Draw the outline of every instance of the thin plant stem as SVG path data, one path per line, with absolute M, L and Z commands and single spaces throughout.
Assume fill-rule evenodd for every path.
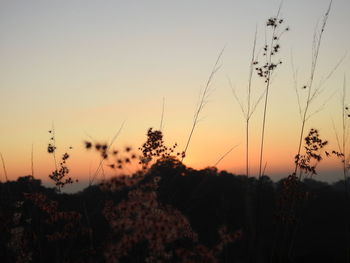
M 312 91 L 314 79 L 316 68 L 318 61 L 319 53 L 321 45 L 323 35 L 327 22 L 331 8 L 332 4 L 332 0 L 331 0 L 327 10 L 324 16 L 322 24 L 321 29 L 318 35 L 317 36 L 317 31 L 315 31 L 313 47 L 312 58 L 311 72 L 308 87 L 307 85 L 308 91 L 306 102 L 306 105 L 303 112 L 302 117 L 302 121 L 300 131 L 298 147 L 296 158 L 294 173 L 295 174 L 297 173 L 299 156 L 300 156 L 302 143 L 305 129 L 305 125 L 307 120 L 307 116 L 309 109 L 310 105 L 314 98 L 314 96 L 312 96 Z M 299 179 L 300 180 L 301 179 L 301 175 L 300 174 Z
M 265 99 L 264 104 L 263 119 L 262 124 L 261 143 L 260 149 L 259 168 L 259 179 L 261 176 L 262 168 L 263 156 L 264 144 L 265 134 L 265 130 L 267 111 L 268 100 L 269 96 L 270 82 L 272 75 L 272 70 L 268 70 L 268 74 L 267 77 Z M 273 47 L 274 39 L 276 31 L 276 27 L 274 27 L 273 30 L 271 39 L 270 48 L 272 48 Z M 268 64 L 271 65 L 272 59 L 272 57 L 271 50 L 268 55 Z M 278 19 L 281 7 L 280 5 L 276 17 Z
M 56 171 L 58 170 L 57 160 L 56 155 L 56 143 L 55 130 L 54 123 L 52 123 L 52 138 L 53 146 L 53 150 L 52 154 L 53 154 L 54 163 Z
M 0 155 L 2 163 L 4 174 L 6 181 L 7 183 L 9 181 L 8 178 L 7 172 L 4 159 L 2 154 L 0 151 Z
M 89 186 L 91 186 L 96 178 L 102 170 L 102 174 L 104 175 L 104 173 L 103 164 L 105 159 L 102 157 L 100 161 L 99 165 L 91 179 L 89 183 Z M 124 120 L 119 129 L 110 142 L 107 148 L 107 153 L 111 146 L 112 146 L 119 135 L 125 123 L 125 121 Z
M 250 65 L 249 75 L 248 86 L 248 91 L 247 106 L 246 125 L 246 176 L 249 177 L 249 127 L 249 123 L 251 116 L 251 110 L 252 112 L 251 105 L 251 97 L 252 77 L 254 68 L 255 54 L 256 46 L 257 34 L 257 30 L 256 28 L 255 33 L 252 54 Z
M 259 170 L 258 177 L 260 178 L 262 174 L 263 155 L 264 151 L 265 132 L 267 115 L 267 108 L 268 104 L 269 92 L 271 84 L 271 80 L 273 76 L 273 73 L 278 64 L 282 64 L 282 61 L 280 61 L 276 64 L 272 62 L 272 58 L 279 50 L 280 46 L 278 42 L 284 33 L 289 30 L 289 27 L 285 28 L 281 33 L 278 29 L 279 24 L 283 23 L 283 19 L 280 19 L 279 17 L 283 1 L 281 1 L 277 13 L 275 17 L 269 19 L 266 24 L 266 29 L 270 26 L 273 28 L 271 33 L 271 37 L 269 45 L 267 45 L 267 34 L 265 29 L 265 40 L 264 55 L 266 59 L 265 65 L 259 68 L 256 68 L 259 76 L 265 78 L 265 84 L 266 82 L 265 91 L 265 97 L 263 111 L 262 127 L 261 136 L 260 152 L 259 163 Z
M 220 157 L 216 163 L 214 165 L 215 168 L 229 153 L 237 147 L 240 145 L 238 144 L 234 146 L 227 151 L 224 155 Z
M 34 176 L 34 146 L 32 143 L 31 152 L 31 174 L 33 178 Z
M 220 69 L 221 66 L 219 64 L 220 61 L 222 56 L 225 49 L 225 46 L 221 51 L 218 56 L 211 72 L 207 81 L 198 106 L 195 112 L 195 114 L 192 126 L 187 140 L 185 148 L 183 152 L 183 156 L 181 161 L 183 161 L 186 155 L 186 153 L 193 135 L 195 128 L 197 125 L 199 116 L 204 107 L 206 102 L 206 98 L 208 94 L 210 85 L 216 72 Z
M 342 146 L 341 153 L 343 154 L 342 159 L 342 164 L 344 181 L 345 193 L 345 214 L 346 224 L 345 228 L 346 238 L 346 262 L 349 262 L 350 258 L 349 237 L 350 232 L 349 219 L 350 214 L 349 213 L 349 207 L 350 199 L 348 185 L 348 170 L 347 163 L 348 159 L 346 158 L 347 154 L 347 144 L 348 126 L 346 120 L 346 119 L 348 115 L 346 111 L 347 108 L 345 104 L 346 92 L 346 77 L 344 76 L 343 84 L 342 105 Z
M 298 76 L 298 71 L 296 68 L 295 70 L 294 61 L 293 51 L 291 49 L 291 63 L 293 79 L 294 88 L 297 98 L 298 107 L 300 120 L 302 120 L 302 109 L 301 104 L 300 97 L 298 89 L 298 80 L 297 82 Z
M 160 127 L 159 130 L 162 131 L 163 127 L 164 112 L 165 102 L 165 98 L 163 97 L 162 107 L 162 111 L 160 123 Z
M 258 173 L 259 179 L 260 179 L 262 175 L 262 168 L 263 154 L 264 146 L 265 132 L 266 118 L 268 99 L 270 83 L 270 80 L 269 78 L 267 83 L 266 90 L 264 106 L 264 109 L 262 125 L 261 142 L 260 150 L 259 169 L 259 175 Z M 270 74 L 270 72 L 268 75 L 270 79 Z
M 257 106 L 260 102 L 262 98 L 262 96 L 259 97 L 257 101 L 253 102 L 252 101 L 252 77 L 254 69 L 254 63 L 256 59 L 255 56 L 256 51 L 257 33 L 257 29 L 256 27 L 254 38 L 252 50 L 252 54 L 249 69 L 248 82 L 247 95 L 247 99 L 246 110 L 243 104 L 238 97 L 233 87 L 230 79 L 228 77 L 228 81 L 233 94 L 235 99 L 239 105 L 245 120 L 245 125 L 246 153 L 245 151 L 246 159 L 246 175 L 248 178 L 250 174 L 249 169 L 249 132 L 250 120 L 252 116 L 255 111 Z
M 299 138 L 298 149 L 297 154 L 295 158 L 295 166 L 293 174 L 296 175 L 298 170 L 301 150 L 305 129 L 306 123 L 310 116 L 308 115 L 310 106 L 316 97 L 320 92 L 321 86 L 313 88 L 315 74 L 318 62 L 319 54 L 322 41 L 323 34 L 327 24 L 328 19 L 332 4 L 332 0 L 331 0 L 329 4 L 326 12 L 323 18 L 322 24 L 320 30 L 315 29 L 313 42 L 312 55 L 312 59 L 310 77 L 308 85 L 303 87 L 305 87 L 308 89 L 305 107 L 302 113 L 301 125 Z M 289 244 L 288 253 L 288 257 L 291 258 L 292 254 L 292 250 L 296 239 L 298 226 L 301 220 L 299 215 L 296 220 L 297 224 L 294 228 L 291 239 Z M 303 174 L 301 168 L 297 179 L 301 182 Z M 294 200 L 291 210 L 295 210 L 295 206 L 296 200 Z M 287 236 L 287 229 L 285 229 L 284 235 Z M 333 74 L 334 70 L 330 73 Z
M 263 157 L 264 151 L 265 135 L 267 115 L 267 110 L 269 99 L 269 94 L 271 83 L 271 79 L 273 75 L 274 70 L 277 66 L 277 65 L 282 63 L 281 60 L 278 64 L 272 63 L 272 56 L 278 52 L 279 47 L 278 41 L 283 33 L 289 30 L 288 26 L 281 34 L 277 30 L 278 24 L 280 24 L 284 21 L 279 19 L 280 12 L 283 2 L 281 2 L 275 17 L 269 19 L 266 25 L 266 28 L 270 26 L 273 27 L 271 35 L 271 39 L 269 45 L 267 45 L 267 41 L 266 30 L 265 31 L 265 40 L 264 55 L 266 59 L 266 62 L 264 66 L 256 69 L 258 70 L 258 75 L 265 78 L 265 94 L 263 110 L 262 126 L 261 135 L 260 147 L 259 166 L 258 178 L 257 191 L 257 201 L 255 220 L 255 231 L 252 242 L 253 246 L 253 255 L 250 262 L 255 262 L 259 260 L 261 249 L 260 232 L 262 227 L 261 222 L 262 191 L 261 190 L 262 186 L 262 182 L 261 178 L 266 168 L 266 161 L 263 169 Z

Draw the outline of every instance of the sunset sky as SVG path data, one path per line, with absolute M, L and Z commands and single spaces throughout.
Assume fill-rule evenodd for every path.
M 257 27 L 257 49 L 261 49 L 264 42 L 266 20 L 277 13 L 280 0 L 234 0 L 118 1 L 29 1 L 1 0 L 0 5 L 0 116 L 0 147 L 10 180 L 31 173 L 31 152 L 33 144 L 34 175 L 45 181 L 54 168 L 52 156 L 47 153 L 48 133 L 54 123 L 59 157 L 69 146 L 73 147 L 68 164 L 71 169 L 71 176 L 83 181 L 88 178 L 89 170 L 93 173 L 99 160 L 98 153 L 85 152 L 83 142 L 91 137 L 98 142 L 105 142 L 111 139 L 125 120 L 125 124 L 114 147 L 120 149 L 131 145 L 136 151 L 145 139 L 148 127 L 159 128 L 164 97 L 165 105 L 163 130 L 167 144 L 178 143 L 178 151 L 184 148 L 191 126 L 200 90 L 204 87 L 219 52 L 226 47 L 221 60 L 222 66 L 215 76 L 210 88 L 211 92 L 188 150 L 185 164 L 195 168 L 202 168 L 214 165 L 220 157 L 232 147 L 238 145 L 217 167 L 239 174 L 244 173 L 244 118 L 228 84 L 229 77 L 240 98 L 245 99 L 254 34 Z M 300 125 L 291 64 L 291 56 L 298 71 L 298 84 L 299 90 L 310 79 L 311 51 L 314 31 L 328 7 L 329 0 L 284 0 L 280 15 L 291 29 L 281 39 L 281 52 L 277 55 L 284 62 L 275 72 L 271 89 L 267 120 L 265 160 L 267 164 L 266 173 L 277 179 L 292 173 L 293 158 L 296 153 Z M 344 75 L 348 78 L 348 89 L 350 94 L 350 15 L 350 0 L 334 0 L 322 43 L 315 80 L 318 86 L 343 57 L 342 62 L 329 80 L 325 82 L 326 92 L 315 102 L 312 111 L 320 108 L 324 101 L 331 97 L 325 108 L 310 119 L 306 126 L 319 129 L 322 138 L 329 140 L 329 149 L 337 149 L 331 118 L 340 130 L 341 110 L 340 101 Z M 263 108 L 261 103 L 252 118 L 251 129 L 251 171 L 256 176 Z M 339 160 L 329 160 L 320 165 L 319 179 L 331 182 L 342 178 Z M 254 99 L 264 90 L 264 82 L 254 74 L 253 81 Z M 4 181 L 4 171 L 0 169 L 0 178 Z M 114 173 L 106 169 L 109 177 Z

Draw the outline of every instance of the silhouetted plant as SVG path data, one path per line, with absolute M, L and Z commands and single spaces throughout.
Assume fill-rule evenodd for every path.
M 172 147 L 168 147 L 164 145 L 163 134 L 160 130 L 154 130 L 150 127 L 147 132 L 147 139 L 145 143 L 139 148 L 142 154 L 139 164 L 142 164 L 143 169 L 147 169 L 148 166 L 151 161 L 155 162 L 160 159 L 166 159 L 172 156 L 181 156 L 183 159 L 185 156 L 185 152 L 174 152 L 177 146 L 176 142 Z
M 229 80 L 229 84 L 233 94 L 240 107 L 240 108 L 245 119 L 246 125 L 245 129 L 246 147 L 246 176 L 249 177 L 249 134 L 250 120 L 263 96 L 265 92 L 262 93 L 256 101 L 252 101 L 252 79 L 253 75 L 254 67 L 258 64 L 257 59 L 255 56 L 256 48 L 257 34 L 257 30 L 255 33 L 253 44 L 251 61 L 250 62 L 248 82 L 247 93 L 247 102 L 245 106 L 240 100 L 235 91 L 233 87 L 230 78 Z
M 342 94 L 341 107 L 342 107 L 341 116 L 341 132 L 340 136 L 335 126 L 334 122 L 333 121 L 333 126 L 336 137 L 338 147 L 338 151 L 332 151 L 332 154 L 341 159 L 343 171 L 343 175 L 345 183 L 346 191 L 348 191 L 349 190 L 346 184 L 348 176 L 349 162 L 349 157 L 347 146 L 349 134 L 349 125 L 348 121 L 350 116 L 349 108 L 346 104 L 345 102 L 346 94 L 346 80 L 344 75 Z
M 319 133 L 317 129 L 310 129 L 309 133 L 304 139 L 305 142 L 304 147 L 305 153 L 296 155 L 295 158 L 295 163 L 299 170 L 299 175 L 294 173 L 288 176 L 284 182 L 283 180 L 282 191 L 277 201 L 277 209 L 276 217 L 281 223 L 285 225 L 283 233 L 283 238 L 286 238 L 289 229 L 288 225 L 291 225 L 293 230 L 288 244 L 288 250 L 283 257 L 291 257 L 291 255 L 301 218 L 300 209 L 304 206 L 306 201 L 310 198 L 310 193 L 304 189 L 301 179 L 304 177 L 312 176 L 317 174 L 316 168 L 319 163 L 323 159 L 322 154 L 327 152 L 322 149 L 329 143 L 320 138 Z M 283 249 L 283 243 L 281 243 Z
M 322 155 L 321 149 L 328 144 L 328 141 L 323 141 L 319 136 L 318 130 L 316 129 L 311 129 L 307 137 L 305 137 L 305 144 L 304 148 L 305 150 L 305 154 L 297 154 L 295 157 L 295 162 L 298 167 L 300 172 L 299 177 L 299 179 L 302 178 L 302 174 L 308 175 L 312 176 L 317 174 L 316 169 L 317 164 L 322 160 Z
M 109 162 L 105 165 L 111 169 L 116 170 L 120 170 L 126 167 L 127 166 L 131 166 L 133 161 L 135 160 L 139 157 L 133 152 L 131 147 L 125 147 L 124 151 L 117 150 L 113 148 L 114 149 L 110 149 L 106 143 L 96 143 L 88 141 L 85 141 L 84 144 L 86 149 L 89 150 L 94 148 L 100 155 L 102 160 L 108 161 Z
M 284 19 L 279 18 L 280 12 L 280 7 L 277 12 L 276 16 L 269 18 L 266 23 L 266 29 L 271 31 L 270 39 L 270 43 L 266 43 L 263 47 L 263 57 L 265 61 L 261 64 L 258 60 L 252 63 L 256 66 L 255 68 L 257 75 L 263 79 L 266 85 L 265 90 L 264 107 L 262 123 L 261 144 L 260 150 L 259 169 L 259 177 L 263 176 L 262 175 L 262 168 L 263 156 L 265 133 L 265 127 L 266 121 L 268 100 L 269 96 L 269 92 L 271 84 L 271 79 L 274 73 L 278 66 L 282 64 L 282 61 L 275 58 L 279 52 L 281 47 L 280 43 L 280 39 L 285 32 L 289 31 L 289 27 L 283 27 Z
M 268 32 L 269 36 L 265 38 L 265 43 L 263 47 L 262 60 L 261 62 L 257 60 L 253 62 L 257 75 L 264 80 L 265 85 L 263 113 L 260 145 L 259 168 L 258 176 L 259 180 L 257 188 L 257 202 L 255 218 L 255 226 L 254 233 L 252 235 L 253 251 L 252 260 L 256 261 L 260 251 L 258 251 L 260 246 L 259 241 L 261 229 L 261 213 L 262 215 L 261 206 L 262 198 L 261 179 L 265 170 L 263 172 L 263 160 L 265 136 L 265 128 L 266 124 L 268 100 L 273 76 L 277 68 L 282 64 L 282 60 L 278 59 L 278 54 L 281 48 L 280 40 L 284 33 L 290 30 L 289 27 L 284 27 L 284 19 L 280 18 L 281 3 L 276 15 L 268 19 L 265 26 L 267 32 Z
M 341 114 L 341 135 L 339 135 L 334 123 L 333 121 L 333 126 L 338 146 L 338 151 L 332 151 L 332 154 L 341 160 L 343 173 L 345 193 L 346 193 L 345 198 L 345 216 L 346 220 L 345 231 L 347 233 L 346 240 L 346 251 L 347 263 L 350 259 L 350 246 L 349 248 L 350 240 L 350 227 L 349 223 L 350 217 L 350 210 L 349 206 L 350 202 L 350 197 L 348 181 L 349 160 L 350 156 L 348 152 L 349 125 L 349 119 L 350 115 L 349 108 L 345 103 L 346 95 L 346 77 L 344 76 L 342 93 L 341 100 L 341 105 L 342 109 Z
M 5 180 L 8 181 L 7 171 L 5 163 L 5 161 L 1 152 L 0 151 L 0 156 L 2 163 L 2 167 L 4 172 Z
M 72 178 L 68 176 L 69 173 L 69 169 L 66 162 L 70 157 L 70 155 L 66 152 L 63 154 L 61 160 L 59 164 L 57 164 L 56 157 L 56 150 L 57 148 L 55 142 L 55 133 L 54 129 L 53 129 L 48 132 L 52 135 L 48 144 L 47 150 L 49 154 L 52 154 L 55 162 L 55 169 L 49 176 L 50 179 L 54 181 L 57 190 L 58 190 L 59 193 L 61 190 L 65 185 L 74 183 L 73 179 Z M 69 147 L 70 150 L 73 147 Z M 74 181 L 78 182 L 78 179 Z
M 187 151 L 195 129 L 199 121 L 200 114 L 207 103 L 207 101 L 210 91 L 210 86 L 212 83 L 214 76 L 221 66 L 219 63 L 223 54 L 224 50 L 224 47 L 219 54 L 216 60 L 212 70 L 206 83 L 204 89 L 200 94 L 198 105 L 196 108 L 195 112 L 191 129 L 184 149 L 182 155 L 182 162 L 186 155 Z
M 99 150 L 101 154 L 101 158 L 98 166 L 95 172 L 91 177 L 89 175 L 89 185 L 91 186 L 94 182 L 101 172 L 104 178 L 104 171 L 103 166 L 106 159 L 108 159 L 108 153 L 121 132 L 124 126 L 125 120 L 121 125 L 119 129 L 109 143 L 103 144 L 98 144 L 100 143 L 95 144 L 95 147 L 98 152 Z M 92 143 L 88 141 L 85 141 L 85 145 L 86 149 L 90 149 L 92 147 Z M 121 169 L 123 167 L 117 167 Z
M 314 87 L 314 80 L 318 61 L 320 49 L 324 32 L 327 24 L 328 19 L 332 4 L 331 0 L 325 14 L 320 28 L 315 30 L 314 38 L 313 41 L 312 56 L 311 71 L 309 81 L 307 85 L 302 85 L 302 90 L 306 90 L 307 94 L 305 100 L 305 105 L 303 109 L 302 107 L 300 97 L 297 87 L 295 86 L 298 100 L 299 111 L 301 119 L 301 124 L 299 140 L 298 148 L 297 153 L 297 157 L 301 156 L 302 141 L 304 136 L 305 126 L 306 123 L 313 114 L 317 113 L 317 111 L 310 113 L 310 107 L 316 98 L 324 91 L 324 87 L 321 85 Z M 299 161 L 296 159 L 294 173 L 297 174 L 298 165 Z M 330 77 L 338 65 L 337 65 L 333 71 L 328 75 L 326 80 Z

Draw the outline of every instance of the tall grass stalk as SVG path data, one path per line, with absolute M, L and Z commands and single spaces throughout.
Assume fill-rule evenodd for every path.
M 187 140 L 186 145 L 183 151 L 182 160 L 180 161 L 183 161 L 186 156 L 186 153 L 193 135 L 195 128 L 199 122 L 199 118 L 200 114 L 207 102 L 207 98 L 209 94 L 210 90 L 210 86 L 214 77 L 215 73 L 222 67 L 219 63 L 223 54 L 225 47 L 220 51 L 220 52 L 217 58 L 210 74 L 203 91 L 200 95 L 200 98 L 198 106 L 195 111 L 194 117 L 191 129 Z
M 246 105 L 243 105 L 236 93 L 234 88 L 230 79 L 228 79 L 229 83 L 231 89 L 235 99 L 239 105 L 245 120 L 245 129 L 246 151 L 246 168 L 246 175 L 248 178 L 250 174 L 249 167 L 249 136 L 250 120 L 256 109 L 261 100 L 262 100 L 264 93 L 261 94 L 257 101 L 253 102 L 252 101 L 252 79 L 256 57 L 255 55 L 256 51 L 257 33 L 257 29 L 256 29 L 254 37 L 250 64 L 249 69 L 248 83 L 247 92 L 247 100 Z
M 295 160 L 295 166 L 293 174 L 296 176 L 298 171 L 299 163 L 301 155 L 302 141 L 303 143 L 305 128 L 306 124 L 310 117 L 319 111 L 323 108 L 327 101 L 323 103 L 319 109 L 315 111 L 310 113 L 310 108 L 313 103 L 319 95 L 323 93 L 325 89 L 323 86 L 325 83 L 333 74 L 342 61 L 342 58 L 339 62 L 322 81 L 318 86 L 314 86 L 314 80 L 319 58 L 320 50 L 324 32 L 327 24 L 333 1 L 331 0 L 325 13 L 322 20 L 321 26 L 316 28 L 313 37 L 312 54 L 311 69 L 308 84 L 303 86 L 302 89 L 307 91 L 307 94 L 305 102 L 305 106 L 306 107 L 302 108 L 301 101 L 298 89 L 296 85 L 296 75 L 293 68 L 294 84 L 298 100 L 299 114 L 301 118 L 301 123 L 297 154 L 296 153 Z M 301 222 L 301 215 L 296 215 L 296 224 L 293 229 L 291 237 L 289 241 L 288 250 L 288 256 L 291 260 L 293 249 L 297 234 L 298 228 Z M 286 226 L 284 233 L 283 240 L 287 240 L 287 235 L 288 229 Z M 303 173 L 301 169 L 299 170 L 298 180 L 301 181 Z M 295 206 L 297 201 L 294 199 L 291 210 L 296 210 Z M 283 256 L 281 252 L 281 261 L 283 260 Z
M 310 106 L 315 99 L 322 91 L 322 86 L 318 86 L 314 88 L 314 79 L 317 66 L 318 62 L 319 54 L 323 36 L 324 31 L 326 27 L 330 12 L 332 4 L 332 0 L 331 0 L 322 21 L 322 23 L 319 31 L 316 29 L 314 34 L 312 52 L 312 59 L 310 76 L 308 85 L 304 85 L 306 86 L 302 87 L 307 89 L 307 95 L 304 109 L 301 109 L 301 105 L 299 103 L 299 111 L 302 112 L 302 116 L 301 123 L 299 140 L 297 153 L 295 163 L 294 174 L 297 174 L 298 167 L 298 163 L 300 156 L 302 143 L 304 135 L 305 129 L 305 125 L 310 116 L 309 111 Z M 302 175 L 300 172 L 299 181 Z
M 54 161 L 55 169 L 56 170 L 58 170 L 58 168 L 56 154 L 56 140 L 55 127 L 53 122 L 52 125 L 52 129 L 51 131 L 52 135 L 51 139 L 53 146 L 52 144 L 53 148 L 53 153 L 52 151 Z
M 91 186 L 98 175 L 102 172 L 103 175 L 104 173 L 103 164 L 105 160 L 102 156 L 99 164 L 94 174 L 89 182 L 89 186 Z M 124 127 L 125 122 L 124 120 L 119 129 L 110 142 L 107 147 L 107 153 L 109 150 L 113 145 L 116 139 L 117 139 L 121 132 L 123 127 Z
M 267 71 L 267 75 L 265 77 L 265 84 L 266 82 L 265 91 L 264 106 L 262 124 L 261 141 L 260 150 L 259 167 L 259 171 L 258 175 L 260 180 L 262 174 L 263 152 L 264 151 L 265 131 L 267 112 L 267 107 L 268 103 L 269 93 L 271 82 L 271 78 L 273 74 L 274 70 L 274 67 L 270 68 L 271 66 L 276 64 L 272 64 L 272 56 L 277 52 L 273 52 L 273 48 L 280 36 L 277 36 L 277 31 L 276 33 L 277 26 L 273 26 L 271 38 L 270 43 L 269 50 L 266 50 L 267 46 L 267 41 L 265 38 L 265 50 L 266 64 L 268 67 Z M 281 3 L 275 17 L 276 20 L 279 20 L 279 16 L 281 8 L 282 2 Z
M 165 99 L 163 96 L 162 105 L 162 111 L 161 115 L 160 124 L 159 130 L 162 131 L 163 127 L 164 113 L 165 103 Z
M 349 107 L 345 104 L 346 96 L 346 78 L 344 75 L 343 83 L 343 87 L 341 97 L 341 104 L 342 108 L 341 117 L 341 126 L 342 128 L 340 137 L 333 120 L 333 126 L 338 146 L 338 150 L 341 157 L 343 176 L 344 180 L 345 196 L 345 216 L 346 226 L 345 224 L 346 242 L 345 246 L 346 248 L 346 262 L 350 262 L 350 242 L 349 238 L 350 232 L 350 227 L 349 223 L 350 221 L 350 197 L 348 181 L 348 175 L 349 155 L 346 153 L 348 152 L 347 145 L 349 137 L 349 130 L 348 119 L 350 115 L 349 112 Z
M 0 156 L 2 163 L 4 174 L 6 181 L 7 183 L 9 181 L 8 178 L 7 172 L 4 159 L 2 154 L 0 151 Z
M 32 143 L 31 152 L 31 174 L 34 178 L 34 146 Z
M 254 103 L 252 100 L 252 80 L 254 68 L 256 64 L 256 53 L 257 31 L 256 27 L 254 38 L 249 69 L 246 105 L 241 102 L 234 89 L 231 81 L 228 77 L 229 84 L 235 99 L 239 105 L 243 116 L 245 120 L 245 146 L 246 150 L 245 155 L 246 166 L 245 195 L 245 215 L 246 219 L 247 231 L 250 237 L 250 242 L 249 246 L 251 250 L 254 245 L 255 235 L 255 230 L 253 220 L 253 207 L 251 197 L 251 193 L 249 185 L 249 177 L 250 173 L 249 164 L 249 142 L 250 120 L 256 109 L 263 97 L 264 93 L 262 93 L 258 99 Z
M 257 190 L 256 210 L 255 221 L 255 227 L 252 239 L 252 250 L 254 255 L 252 255 L 250 261 L 253 262 L 257 262 L 262 252 L 262 243 L 261 238 L 262 222 L 261 217 L 262 213 L 261 209 L 262 205 L 262 177 L 266 167 L 266 161 L 263 169 L 263 161 L 265 134 L 267 114 L 267 110 L 271 85 L 271 80 L 276 69 L 283 62 L 280 60 L 275 62 L 276 53 L 278 53 L 280 49 L 279 40 L 284 33 L 289 30 L 289 26 L 281 30 L 280 27 L 284 20 L 279 17 L 283 1 L 281 2 L 276 15 L 267 20 L 265 30 L 265 45 L 263 49 L 263 55 L 265 58 L 264 64 L 255 68 L 259 76 L 265 80 L 265 87 L 262 124 L 260 147 L 259 166 Z M 271 37 L 268 41 L 266 32 L 268 28 L 271 28 Z M 256 61 L 255 65 L 259 63 Z
M 346 217 L 345 215 L 346 225 L 346 262 L 350 262 L 350 246 L 349 241 L 350 227 L 349 223 L 350 218 L 349 209 L 350 200 L 348 184 L 348 166 L 349 160 L 347 157 L 347 147 L 346 149 L 348 139 L 349 131 L 346 119 L 349 115 L 347 114 L 348 110 L 347 106 L 345 105 L 346 91 L 346 77 L 344 76 L 343 86 L 342 103 L 342 146 L 343 158 L 342 162 L 343 166 L 343 170 L 344 182 L 346 198 L 345 203 Z
M 347 156 L 347 144 L 349 133 L 349 129 L 347 120 L 349 116 L 349 112 L 348 108 L 345 104 L 346 94 L 346 77 L 344 76 L 343 84 L 342 105 L 342 146 L 341 151 L 343 154 L 342 164 L 343 166 L 343 175 L 345 183 L 345 188 L 347 195 L 348 193 L 348 180 L 347 182 L 348 176 L 348 166 L 349 160 Z
M 210 90 L 210 86 L 214 77 L 217 72 L 221 67 L 220 61 L 225 49 L 225 47 L 223 47 L 223 48 L 220 52 L 215 62 L 211 72 L 208 78 L 205 86 L 203 91 L 199 95 L 199 100 L 196 108 L 192 125 L 186 144 L 186 145 L 182 153 L 181 163 L 184 159 L 186 157 L 186 153 L 193 135 L 195 128 L 199 122 L 199 118 L 200 114 L 204 107 L 207 102 L 207 98 L 209 94 Z M 174 199 L 176 194 L 177 194 L 178 190 L 176 189 L 172 194 L 170 198 L 170 200 Z M 193 196 L 195 192 L 196 194 L 196 189 L 198 189 L 202 183 L 200 183 L 193 192 L 191 196 Z M 170 192 L 169 195 L 170 197 Z
M 218 167 L 217 166 L 229 153 L 231 153 L 231 151 L 235 149 L 235 148 L 239 146 L 239 144 L 238 144 L 234 146 L 229 149 L 226 153 L 222 155 L 214 165 L 214 167 Z

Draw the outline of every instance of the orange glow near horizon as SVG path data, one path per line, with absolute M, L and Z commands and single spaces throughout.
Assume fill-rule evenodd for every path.
M 245 175 L 245 146 L 241 143 L 233 145 L 227 144 L 224 136 L 211 141 L 205 139 L 210 135 L 200 134 L 199 130 L 189 147 L 187 156 L 184 161 L 184 165 L 197 169 L 203 169 L 207 167 L 212 167 L 232 146 L 236 146 L 227 156 L 220 161 L 217 167 L 220 170 L 225 170 L 232 173 L 241 175 Z M 56 157 L 59 160 L 62 154 L 67 150 L 70 155 L 67 164 L 70 170 L 70 176 L 81 181 L 88 181 L 91 176 L 95 174 L 101 158 L 98 152 L 93 149 L 89 151 L 84 148 L 83 143 L 84 139 L 71 150 L 68 150 L 69 145 L 62 147 L 58 146 Z M 294 154 L 290 151 L 281 151 L 279 147 L 271 147 L 268 142 L 264 154 L 264 158 L 266 165 L 266 169 L 265 173 L 273 178 L 279 179 L 291 173 L 294 168 Z M 15 180 L 17 177 L 31 174 L 31 155 L 30 148 L 26 154 L 19 154 L 9 151 L 4 156 L 7 169 L 10 180 Z M 48 176 L 55 168 L 53 156 L 46 151 L 46 146 L 42 145 L 40 151 L 36 145 L 33 152 L 34 176 L 46 183 L 50 183 Z M 141 168 L 136 159 L 132 164 L 123 169 L 112 170 L 106 165 L 114 162 L 112 157 L 104 162 L 105 179 L 122 174 L 130 174 Z M 259 149 L 251 144 L 250 155 L 250 176 L 256 176 L 258 171 Z M 319 166 L 319 170 L 324 171 L 338 171 L 340 166 L 339 160 L 331 159 L 333 160 L 326 160 Z M 284 138 L 276 136 L 273 137 L 283 149 L 293 149 L 296 144 L 291 141 L 282 144 Z M 115 148 L 123 154 L 123 149 L 127 146 L 132 146 L 132 153 L 140 153 L 137 147 L 132 144 L 120 143 L 116 142 Z M 340 177 L 334 177 L 332 181 L 342 178 Z M 20 162 L 25 165 L 16 165 Z M 164 140 L 168 141 L 166 135 Z M 97 179 L 102 179 L 100 175 Z M 205 145 L 201 142 L 206 141 Z M 169 145 L 175 142 L 169 142 Z M 178 148 L 180 151 L 181 144 Z

